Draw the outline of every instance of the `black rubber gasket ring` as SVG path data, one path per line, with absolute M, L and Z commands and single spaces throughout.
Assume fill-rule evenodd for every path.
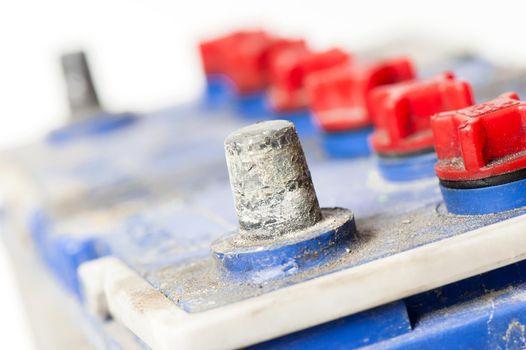
M 440 179 L 440 184 L 445 187 L 453 189 L 471 189 L 488 187 L 506 184 L 512 182 L 520 180 L 526 179 L 526 168 L 519 170 L 499 175 L 487 177 L 487 178 L 472 180 L 462 180 L 458 181 Z

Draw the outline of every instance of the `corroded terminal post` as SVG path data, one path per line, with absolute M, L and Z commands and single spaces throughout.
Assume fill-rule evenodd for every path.
M 256 124 L 243 128 L 229 135 L 225 141 L 225 147 L 231 185 L 240 227 L 239 231 L 215 241 L 212 245 L 214 256 L 228 271 L 241 272 L 283 267 L 283 271 L 292 271 L 291 266 L 299 268 L 314 266 L 347 250 L 352 237 L 356 230 L 353 215 L 349 210 L 338 208 L 328 208 L 320 209 L 310 174 L 300 142 L 293 124 L 287 121 L 276 120 Z
M 66 54 L 61 57 L 61 63 L 67 90 L 68 99 L 72 118 L 72 120 L 80 120 L 102 111 L 99 101 L 92 78 L 85 52 L 79 51 Z
M 120 113 L 114 113 L 106 112 L 100 103 L 91 74 L 87 58 L 84 52 L 80 51 L 64 54 L 61 58 L 61 64 L 68 98 L 70 113 L 70 119 L 67 125 L 52 131 L 48 136 L 49 141 L 55 143 L 60 143 L 83 137 L 104 134 L 118 130 L 131 124 L 137 120 L 137 115 L 128 112 Z
M 321 220 L 322 216 L 314 188 L 301 145 L 293 124 L 287 121 L 277 120 L 252 125 L 241 129 L 228 136 L 225 141 L 225 149 L 231 184 L 240 226 L 240 234 L 247 239 L 254 238 L 271 238 L 314 225 Z

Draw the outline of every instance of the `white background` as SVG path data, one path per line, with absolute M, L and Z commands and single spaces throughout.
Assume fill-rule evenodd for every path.
M 429 33 L 464 46 L 475 47 L 493 56 L 518 62 L 526 58 L 524 13 L 525 7 L 521 1 L 488 2 L 444 0 L 431 2 L 402 0 L 396 1 L 279 1 L 263 0 L 257 1 L 132 0 L 0 0 L 0 148 L 31 140 L 63 122 L 68 115 L 57 57 L 62 51 L 80 48 L 88 50 L 98 89 L 105 105 L 114 110 L 128 110 L 147 111 L 191 98 L 198 93 L 202 82 L 194 44 L 201 38 L 217 34 L 229 29 L 260 26 L 286 34 L 305 36 L 311 42 L 320 47 L 338 44 L 357 49 L 401 32 L 425 35 Z M 0 333 L 1 349 L 30 349 L 29 332 L 3 247 L 0 251 Z

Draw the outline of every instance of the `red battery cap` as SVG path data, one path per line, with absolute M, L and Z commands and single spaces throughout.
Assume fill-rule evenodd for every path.
M 261 38 L 265 38 L 268 36 L 264 31 L 258 30 L 252 31 L 239 31 L 220 37 L 206 41 L 202 41 L 199 45 L 199 51 L 203 68 L 205 74 L 224 74 L 226 71 L 226 60 L 229 54 L 245 41 Z
M 237 32 L 221 38 L 201 43 L 200 48 L 201 56 L 204 70 L 206 74 L 225 74 L 231 79 L 239 94 L 245 94 L 260 91 L 267 87 L 269 79 L 269 62 L 280 52 L 289 48 L 298 47 L 306 48 L 305 41 L 300 39 L 287 39 L 274 37 L 263 31 L 245 31 L 243 32 Z
M 433 149 L 433 137 L 430 118 L 436 113 L 453 110 L 470 106 L 474 103 L 470 85 L 465 81 L 456 79 L 452 73 L 447 72 L 433 78 L 424 80 L 413 80 L 396 84 L 380 87 L 371 92 L 371 112 L 374 116 L 374 122 L 375 130 L 371 137 L 371 146 L 378 154 L 393 155 L 407 155 Z
M 270 37 L 268 36 L 264 38 L 253 38 L 234 48 L 231 52 L 227 54 L 226 65 L 226 73 L 233 81 L 240 94 L 260 91 L 267 88 L 270 80 L 270 62 L 278 56 L 280 52 L 291 50 L 306 50 L 306 44 L 304 40 L 298 39 L 289 39 Z
M 263 58 L 267 49 L 273 40 L 269 34 L 262 32 L 246 37 L 236 42 L 225 54 L 224 60 L 225 64 L 225 73 L 232 81 L 236 89 L 239 94 L 247 94 L 262 90 L 266 87 L 267 83 L 266 75 Z
M 526 102 L 521 102 L 517 94 L 511 92 L 502 95 L 493 100 L 466 108 L 438 114 L 432 117 L 431 124 L 435 141 L 435 147 L 438 159 L 435 169 L 439 179 L 454 181 L 477 180 L 514 172 L 526 168 Z
M 352 58 L 350 54 L 342 50 L 336 48 L 321 52 L 312 52 L 305 48 L 298 48 L 291 50 L 284 50 L 273 58 L 275 59 L 270 62 L 271 70 L 271 84 L 269 92 L 269 96 L 271 104 L 275 110 L 280 111 L 294 110 L 304 108 L 308 106 L 308 101 L 305 87 L 305 83 L 308 76 L 315 72 L 331 69 L 335 67 L 350 65 Z
M 372 122 L 369 111 L 369 93 L 374 88 L 381 85 L 390 84 L 414 78 L 414 71 L 412 62 L 406 58 L 396 58 L 372 63 L 363 63 L 344 66 L 328 71 L 322 71 L 311 74 L 307 81 L 307 89 L 311 108 L 315 118 L 321 129 L 327 132 L 345 131 L 370 126 Z

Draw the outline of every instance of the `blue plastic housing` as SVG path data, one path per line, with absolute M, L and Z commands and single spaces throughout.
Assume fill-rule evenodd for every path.
M 61 143 L 79 139 L 80 138 L 93 137 L 107 134 L 116 131 L 129 125 L 137 119 L 136 115 L 128 113 L 116 114 L 100 113 L 85 120 L 74 122 L 66 126 L 51 132 L 48 136 L 48 140 L 53 143 Z
M 377 157 L 378 170 L 382 176 L 387 180 L 395 182 L 400 182 L 417 180 L 425 178 L 430 178 L 435 177 L 434 167 L 437 159 L 435 152 L 414 156 L 395 158 L 391 158 Z
M 342 158 L 365 157 L 371 154 L 369 143 L 369 137 L 373 130 L 373 128 L 371 127 L 366 128 L 341 132 L 326 132 L 322 134 L 322 141 L 323 147 L 327 155 L 332 158 Z

